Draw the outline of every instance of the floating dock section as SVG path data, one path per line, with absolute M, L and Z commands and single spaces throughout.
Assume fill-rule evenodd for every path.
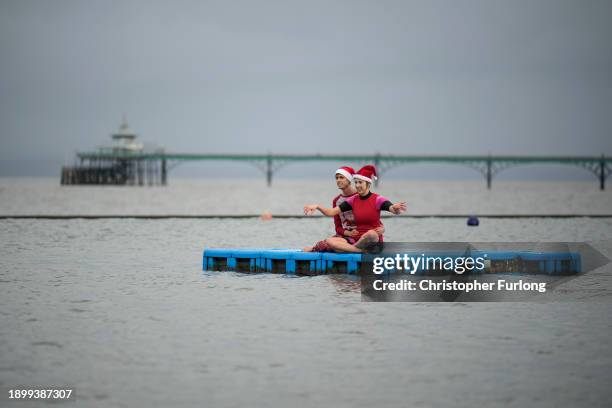
M 260 272 L 297 274 L 306 275 L 333 274 L 354 274 L 358 272 L 361 264 L 362 254 L 354 254 L 323 253 L 315 252 L 303 252 L 299 250 L 283 249 L 205 249 L 203 256 L 203 270 L 220 271 L 231 271 L 251 273 Z
M 338 274 L 359 274 L 362 262 L 362 254 L 346 254 L 323 252 L 303 252 L 301 250 L 289 249 L 220 249 L 206 248 L 203 253 L 203 271 L 230 271 L 248 273 L 275 273 L 305 275 Z M 563 275 L 573 275 L 581 272 L 581 258 L 579 253 L 535 252 L 523 251 L 519 252 L 499 251 L 486 251 L 486 263 L 485 269 L 480 271 L 473 270 L 469 273 L 507 273 L 530 274 Z M 415 271 L 420 275 L 441 275 L 450 273 L 445 270 L 430 269 Z M 485 251 L 472 251 L 469 256 L 476 257 L 485 255 Z M 456 253 L 450 254 L 437 254 L 432 256 L 449 256 L 456 258 L 462 255 Z M 409 254 L 409 256 L 420 257 L 421 253 Z

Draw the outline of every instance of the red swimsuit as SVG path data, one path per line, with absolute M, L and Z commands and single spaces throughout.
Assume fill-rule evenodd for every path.
M 344 212 L 352 210 L 356 226 L 359 234 L 356 238 L 357 240 L 365 233 L 382 225 L 380 218 L 380 210 L 388 211 L 392 204 L 386 197 L 370 192 L 365 196 L 361 196 L 357 194 L 346 198 L 344 202 L 339 205 L 340 210 Z M 381 234 L 378 240 L 382 242 L 383 238 Z

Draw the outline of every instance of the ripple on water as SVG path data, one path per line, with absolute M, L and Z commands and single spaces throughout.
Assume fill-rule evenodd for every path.
M 33 346 L 40 347 L 38 346 L 45 347 L 54 347 L 60 349 L 64 347 L 59 343 L 52 341 L 35 341 L 37 342 L 32 342 L 31 345 Z

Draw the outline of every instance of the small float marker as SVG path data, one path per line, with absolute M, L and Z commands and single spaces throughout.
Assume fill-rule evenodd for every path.
M 467 221 L 467 225 L 470 226 L 477 226 L 479 225 L 479 221 L 478 217 L 474 216 L 470 216 Z

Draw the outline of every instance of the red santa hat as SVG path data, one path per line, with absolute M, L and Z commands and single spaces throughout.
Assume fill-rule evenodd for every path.
M 347 166 L 342 166 L 336 170 L 335 174 L 340 174 L 352 182 L 353 180 L 353 175 L 355 174 L 355 170 L 351 167 Z
M 378 178 L 376 174 L 376 169 L 374 165 L 365 165 L 359 170 L 354 174 L 354 178 L 357 179 L 363 180 L 367 182 L 372 183 L 373 180 L 377 180 Z

